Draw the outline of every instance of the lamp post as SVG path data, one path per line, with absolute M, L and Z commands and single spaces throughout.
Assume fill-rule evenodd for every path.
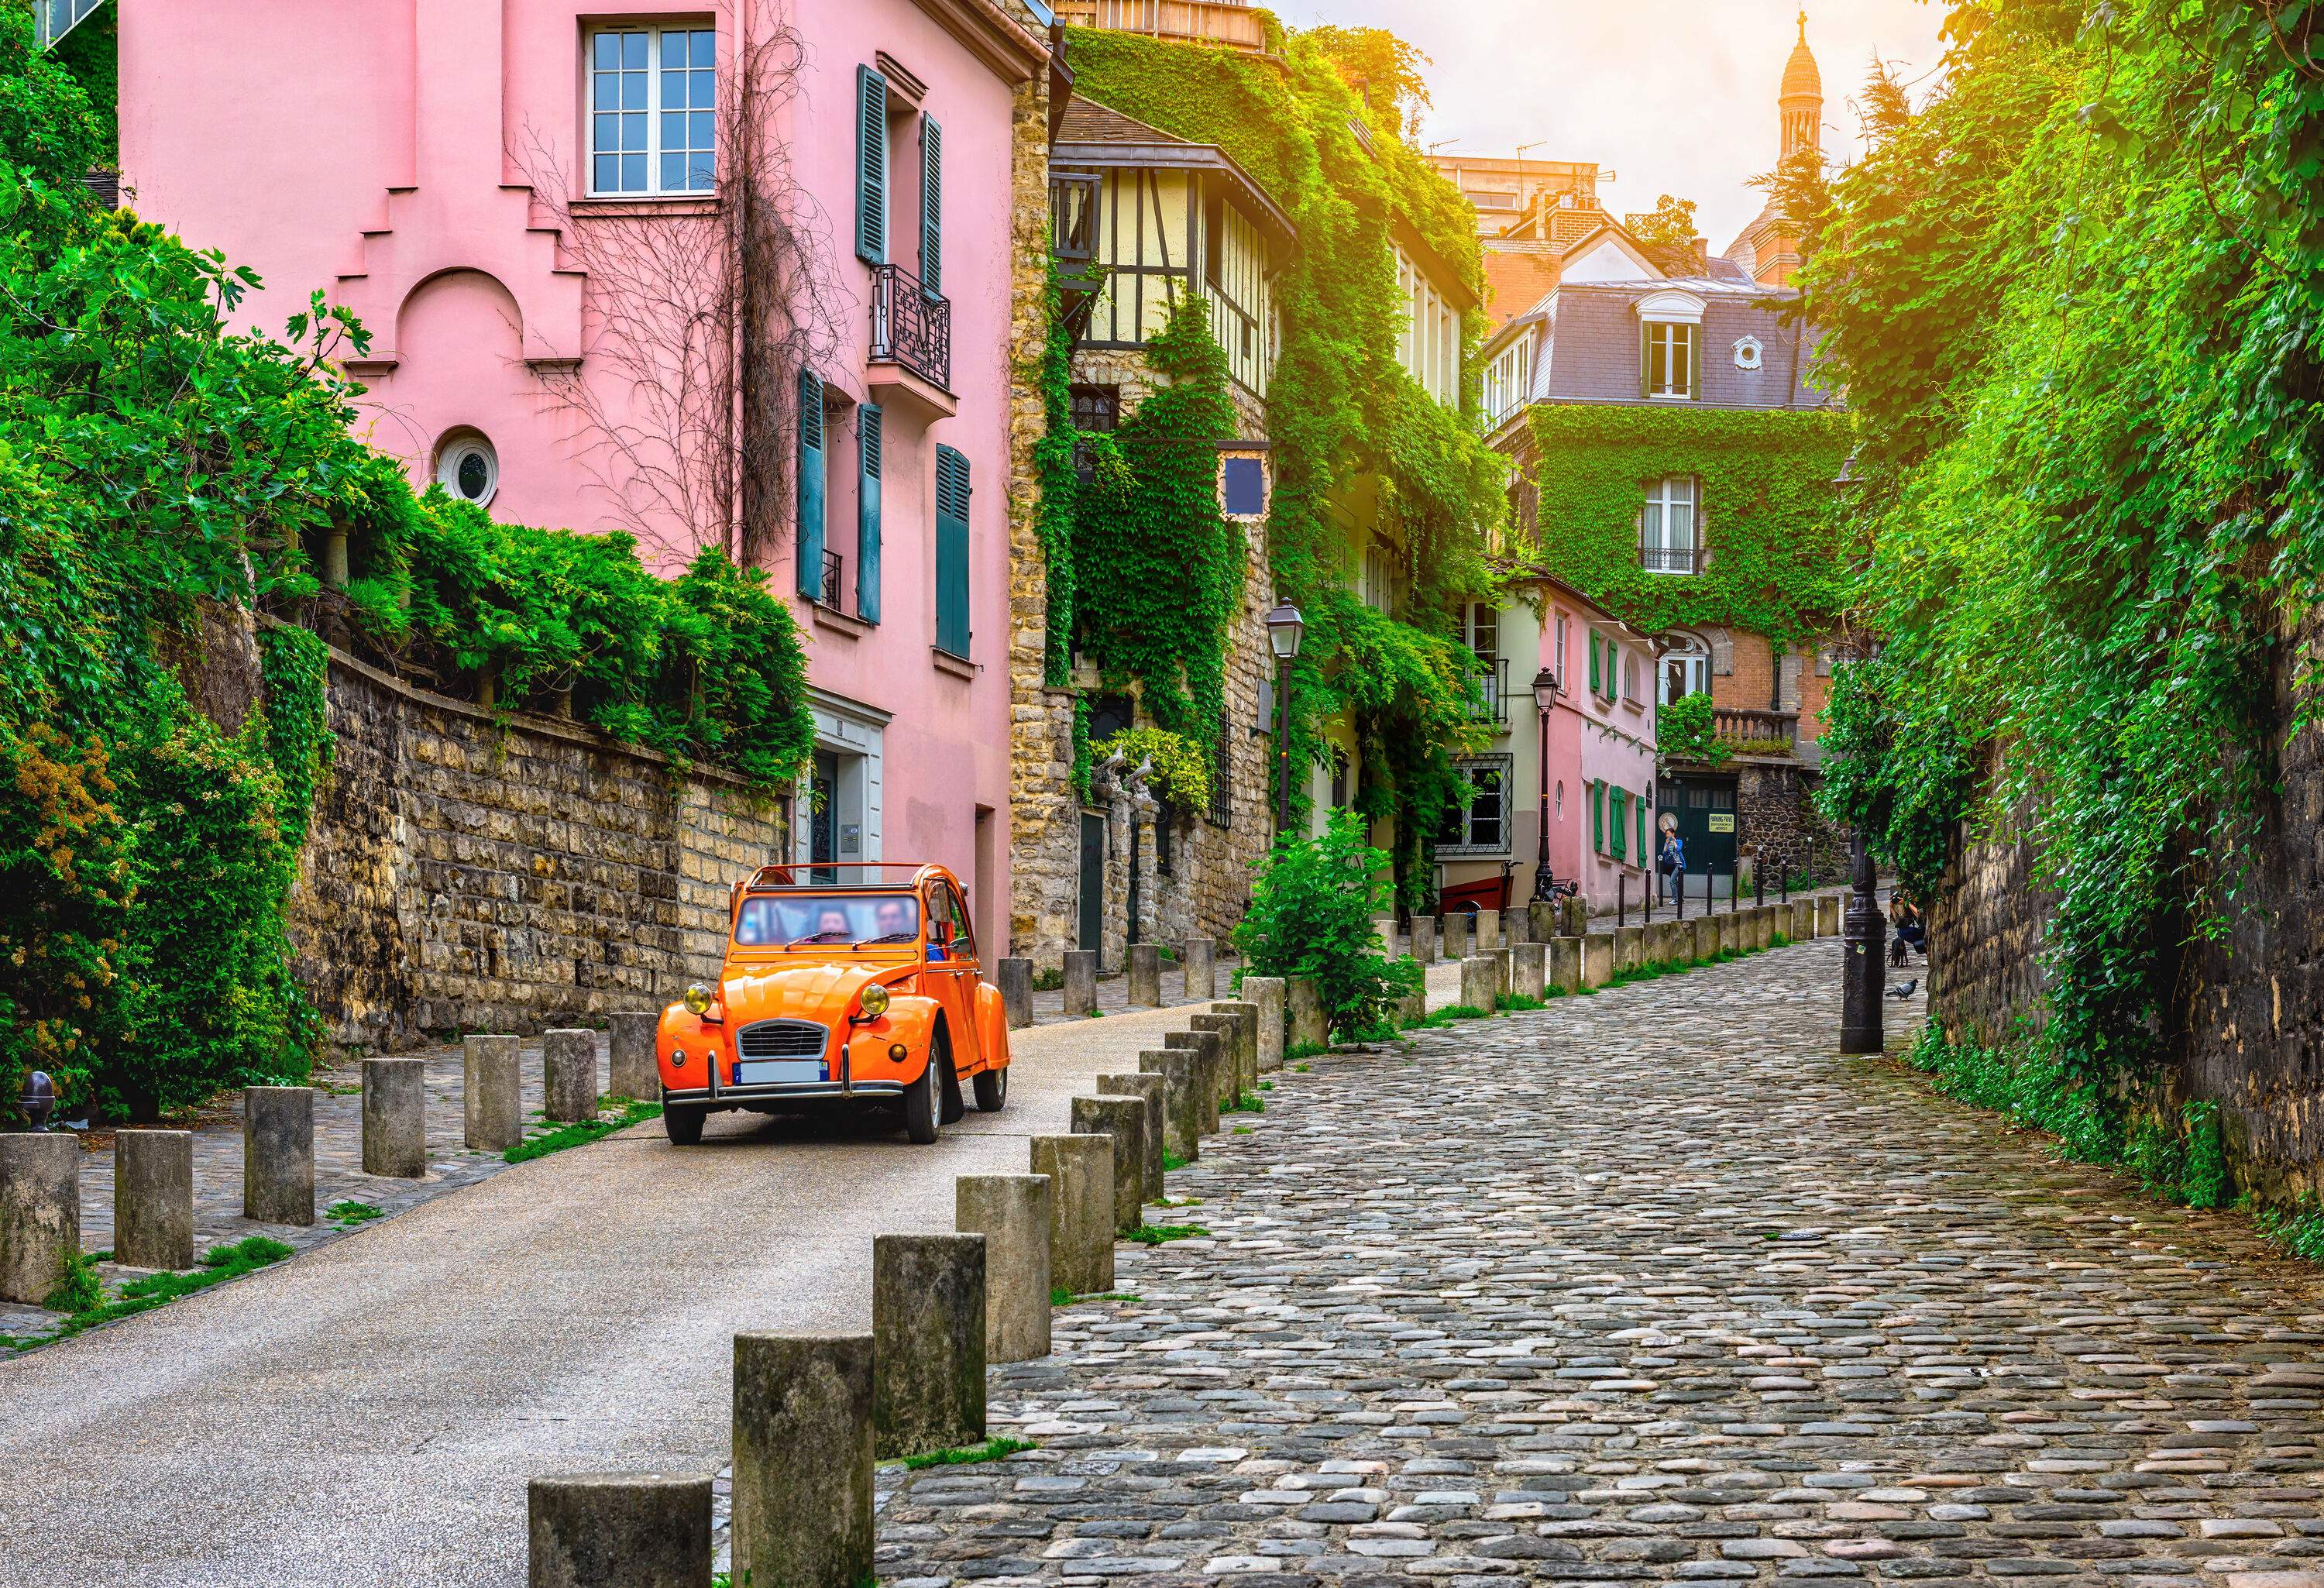
M 1544 666 L 1533 680 L 1532 690 L 1537 709 L 1538 752 L 1538 836 L 1536 873 L 1532 898 L 1535 902 L 1551 902 L 1554 899 L 1554 879 L 1550 865 L 1547 830 L 1550 816 L 1547 736 L 1550 716 L 1560 686 L 1554 671 Z
M 1841 1051 L 1849 1054 L 1880 1053 L 1884 1046 L 1881 1002 L 1885 988 L 1884 944 L 1886 922 L 1877 906 L 1871 854 L 1860 831 L 1852 837 L 1852 893 L 1843 921 L 1843 1010 Z
M 1289 832 L 1291 818 L 1291 716 L 1290 712 L 1291 665 L 1298 654 L 1304 634 L 1304 619 L 1297 608 L 1286 600 L 1269 612 L 1265 620 L 1269 645 L 1276 660 L 1278 725 L 1277 751 L 1278 772 L 1277 836 Z

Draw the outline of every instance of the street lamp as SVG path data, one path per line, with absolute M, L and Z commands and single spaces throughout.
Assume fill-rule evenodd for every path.
M 1291 815 L 1290 780 L 1291 763 L 1290 667 L 1299 651 L 1304 633 L 1304 619 L 1297 608 L 1286 599 L 1266 615 L 1265 622 L 1269 645 L 1277 663 L 1279 727 L 1277 737 L 1278 775 L 1277 836 L 1289 832 Z
M 1537 865 L 1533 898 L 1536 902 L 1548 902 L 1554 899 L 1547 833 L 1550 813 L 1547 734 L 1550 716 L 1558 690 L 1558 679 L 1553 670 L 1544 666 L 1533 680 L 1532 689 L 1537 708 L 1539 771 L 1537 788 L 1539 808 Z
M 1852 891 L 1843 920 L 1843 1004 L 1841 1051 L 1847 1054 L 1880 1053 L 1884 1047 L 1882 1001 L 1886 981 L 1882 953 L 1886 926 L 1877 905 L 1874 863 L 1861 829 L 1852 835 Z

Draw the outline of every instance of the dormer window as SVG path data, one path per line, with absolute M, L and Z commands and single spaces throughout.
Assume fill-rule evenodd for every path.
M 1756 337 L 1746 336 L 1736 342 L 1732 348 L 1733 363 L 1737 368 L 1745 371 L 1756 371 L 1762 367 L 1764 356 L 1763 346 Z
M 1657 291 L 1642 298 L 1637 306 L 1641 323 L 1641 396 L 1650 401 L 1692 401 L 1699 394 L 1703 301 L 1692 294 L 1681 291 Z

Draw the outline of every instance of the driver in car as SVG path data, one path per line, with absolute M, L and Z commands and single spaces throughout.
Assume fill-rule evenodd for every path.
M 832 939 L 841 941 L 849 940 L 851 934 L 845 911 L 835 906 L 826 906 L 819 914 L 816 931 L 808 940 Z
M 912 937 L 913 931 L 904 902 L 899 900 L 888 900 L 880 902 L 875 913 L 875 941 L 885 942 L 906 940 Z

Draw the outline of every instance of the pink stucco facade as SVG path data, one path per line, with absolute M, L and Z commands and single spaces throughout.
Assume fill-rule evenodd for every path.
M 675 380 L 648 380 L 614 351 L 618 274 L 640 247 L 715 261 L 724 247 L 715 192 L 605 199 L 588 193 L 594 36 L 602 29 L 714 32 L 719 115 L 734 96 L 738 38 L 790 29 L 800 45 L 767 115 L 807 243 L 802 273 L 820 284 L 798 308 L 826 396 L 825 531 L 846 565 L 836 610 L 802 597 L 790 524 L 764 559 L 807 636 L 825 798 L 802 803 L 799 859 L 816 839 L 808 806 L 827 811 L 832 859 L 938 860 L 970 882 L 987 955 L 1007 952 L 1010 703 L 1008 551 L 1014 100 L 1046 60 L 1037 39 L 991 0 L 728 0 L 714 6 L 641 0 L 611 10 L 571 0 L 122 0 L 120 24 L 122 160 L 140 214 L 262 274 L 245 317 L 275 331 L 317 290 L 359 313 L 374 343 L 349 369 L 364 383 L 370 435 L 426 485 L 464 440 L 485 439 L 498 475 L 488 511 L 506 522 L 638 532 L 650 559 L 672 567 L 730 525 L 664 480 L 685 474 L 651 452 Z M 872 357 L 873 269 L 857 255 L 859 67 L 890 81 L 890 261 L 918 269 L 925 124 L 941 124 L 941 289 L 950 306 L 949 375 L 942 383 Z M 936 471 L 940 444 L 966 459 L 968 489 L 966 656 L 937 651 Z M 864 622 L 857 592 L 860 415 L 866 402 L 881 407 L 878 623 Z

